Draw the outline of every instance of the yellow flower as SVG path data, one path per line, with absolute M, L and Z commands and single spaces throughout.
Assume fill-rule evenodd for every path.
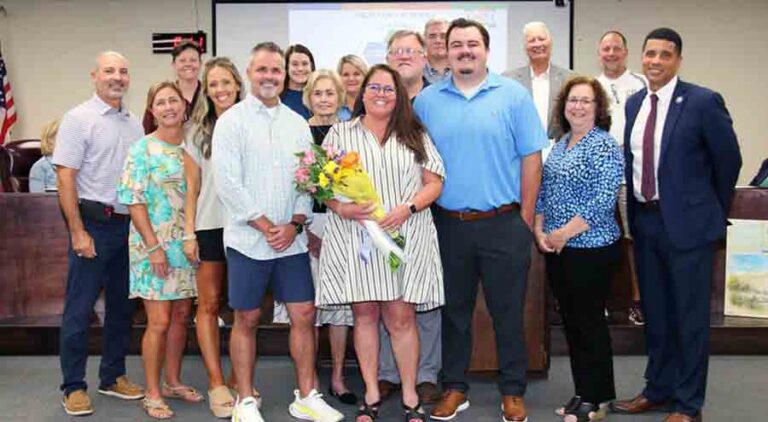
M 320 187 L 325 188 L 329 185 L 329 180 L 325 174 L 326 173 L 320 173 L 318 179 L 318 183 Z
M 328 174 L 333 174 L 336 170 L 338 168 L 338 164 L 336 162 L 332 161 L 328 161 L 323 168 L 323 171 Z

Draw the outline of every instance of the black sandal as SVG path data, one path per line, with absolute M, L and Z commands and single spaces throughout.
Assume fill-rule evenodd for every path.
M 426 416 L 421 405 L 421 401 L 414 407 L 409 407 L 403 403 L 402 406 L 405 413 L 405 422 L 409 422 L 414 419 L 422 421 L 427 421 Z
M 382 400 L 380 400 L 375 403 L 371 404 L 364 402 L 362 406 L 358 408 L 355 417 L 355 421 L 357 421 L 359 417 L 366 416 L 372 421 L 375 421 L 378 417 L 380 407 L 382 403 Z

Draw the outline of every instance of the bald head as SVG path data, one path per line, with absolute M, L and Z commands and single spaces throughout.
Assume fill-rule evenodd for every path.
M 112 51 L 107 51 L 101 53 L 97 56 L 95 66 L 91 72 L 91 78 L 94 83 L 96 94 L 105 102 L 115 108 L 120 108 L 122 99 L 130 84 L 130 79 L 128 71 L 128 61 L 122 54 Z

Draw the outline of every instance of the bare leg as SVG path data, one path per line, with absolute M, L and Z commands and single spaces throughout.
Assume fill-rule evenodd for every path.
M 207 372 L 209 381 L 209 391 L 224 384 L 221 364 L 220 347 L 220 338 L 218 322 L 219 304 L 226 267 L 223 262 L 201 262 L 197 270 L 198 303 L 196 317 L 196 335 Z
M 416 381 L 419 359 L 419 340 L 414 305 L 406 303 L 401 300 L 382 302 L 382 314 L 384 323 L 390 335 L 393 351 L 399 372 L 402 384 L 403 404 L 414 407 L 420 402 L 416 390 Z
M 180 376 L 182 359 L 186 344 L 187 332 L 189 325 L 191 313 L 192 299 L 183 299 L 171 301 L 171 317 L 170 326 L 167 334 L 167 338 L 165 360 L 165 379 L 167 384 L 172 387 L 181 385 Z
M 380 400 L 380 394 L 378 388 L 378 367 L 379 345 L 379 320 L 381 311 L 379 302 L 362 302 L 352 304 L 355 327 L 353 334 L 354 344 L 357 356 L 359 361 L 361 373 L 365 384 L 365 403 L 374 404 Z
M 301 397 L 306 397 L 315 386 L 316 376 L 315 360 L 316 352 L 315 331 L 315 307 L 313 302 L 299 302 L 297 303 L 286 303 L 286 307 L 290 318 L 291 324 L 289 340 L 289 346 L 292 358 L 295 366 L 297 381 Z
M 169 329 L 171 317 L 171 302 L 167 301 L 143 300 L 144 307 L 147 317 L 147 325 L 142 340 L 142 357 L 144 366 L 146 382 L 146 396 L 150 399 L 161 399 L 161 392 L 160 381 L 163 359 L 165 354 L 166 338 Z
M 237 389 L 240 400 L 252 396 L 253 374 L 256 350 L 256 331 L 258 326 L 258 322 L 262 311 L 259 308 L 251 310 L 235 310 L 235 317 L 230 340 L 230 355 L 232 362 L 234 373 L 237 379 Z
M 332 358 L 332 369 L 331 384 L 333 391 L 341 394 L 349 391 L 345 383 L 343 372 L 348 331 L 348 327 L 343 325 L 329 325 L 329 339 Z

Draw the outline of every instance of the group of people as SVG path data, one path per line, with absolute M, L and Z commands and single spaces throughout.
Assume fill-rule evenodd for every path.
M 369 67 L 359 56 L 343 56 L 336 70 L 315 69 L 313 53 L 299 44 L 284 50 L 270 41 L 254 46 L 246 72 L 249 90 L 231 60 L 219 56 L 204 63 L 194 43 L 181 42 L 172 55 L 179 80 L 156 83 L 148 92 L 143 126 L 121 102 L 130 82 L 128 61 L 118 52 L 101 53 L 91 74 L 97 93 L 62 117 L 51 162 L 57 167 L 60 203 L 71 235 L 66 303 L 61 329 L 62 405 L 70 416 L 93 413 L 84 378 L 91 311 L 101 288 L 106 292 L 106 312 L 99 392 L 125 399 L 141 399 L 147 415 L 161 420 L 174 416 L 166 397 L 199 403 L 207 397 L 181 381 L 181 364 L 195 297 L 196 332 L 208 378 L 207 401 L 214 416 L 245 422 L 260 421 L 261 393 L 254 387 L 255 341 L 265 292 L 270 289 L 276 302 L 274 321 L 290 323 L 289 346 L 298 386 L 288 410 L 295 418 L 325 422 L 344 419 L 321 392 L 316 366 L 318 327 L 328 325 L 333 360 L 329 396 L 357 407 L 356 422 L 376 421 L 382 400 L 401 389 L 405 422 L 428 420 L 422 404 L 432 404 L 431 419 L 449 421 L 468 408 L 472 313 L 481 282 L 495 330 L 503 421 L 527 421 L 525 402 L 527 355 L 523 325 L 528 269 L 534 244 L 545 254 L 547 275 L 565 327 L 576 394 L 555 412 L 569 422 L 602 419 L 609 405 L 618 414 L 669 409 L 665 422 L 700 421 L 706 383 L 709 303 L 713 242 L 723 237 L 731 196 L 741 164 L 737 140 L 721 96 L 709 90 L 678 79 L 683 40 L 672 28 L 653 29 L 642 43 L 643 77 L 626 70 L 627 41 L 619 31 L 608 31 L 597 48 L 604 72 L 599 78 L 573 74 L 550 63 L 551 37 L 545 25 L 534 21 L 523 29 L 530 65 L 502 76 L 487 70 L 491 38 L 482 23 L 463 18 L 428 21 L 423 32 L 394 31 L 387 44 L 387 63 Z M 388 213 L 378 224 L 404 234 L 408 259 L 396 272 L 372 245 L 360 222 L 369 219 L 375 205 L 329 200 L 321 203 L 295 189 L 296 153 L 316 145 L 357 152 Z M 616 402 L 610 336 L 604 310 L 622 233 L 632 233 L 649 354 L 646 389 L 633 400 Z M 146 390 L 126 378 L 125 362 L 133 304 L 128 298 L 141 298 L 148 318 L 142 344 Z M 219 347 L 219 304 L 225 290 L 234 315 L 229 348 L 233 374 L 225 380 Z M 344 352 L 350 326 L 365 390 L 360 399 L 347 387 L 343 376 Z M 617 220 L 617 203 L 625 205 Z

